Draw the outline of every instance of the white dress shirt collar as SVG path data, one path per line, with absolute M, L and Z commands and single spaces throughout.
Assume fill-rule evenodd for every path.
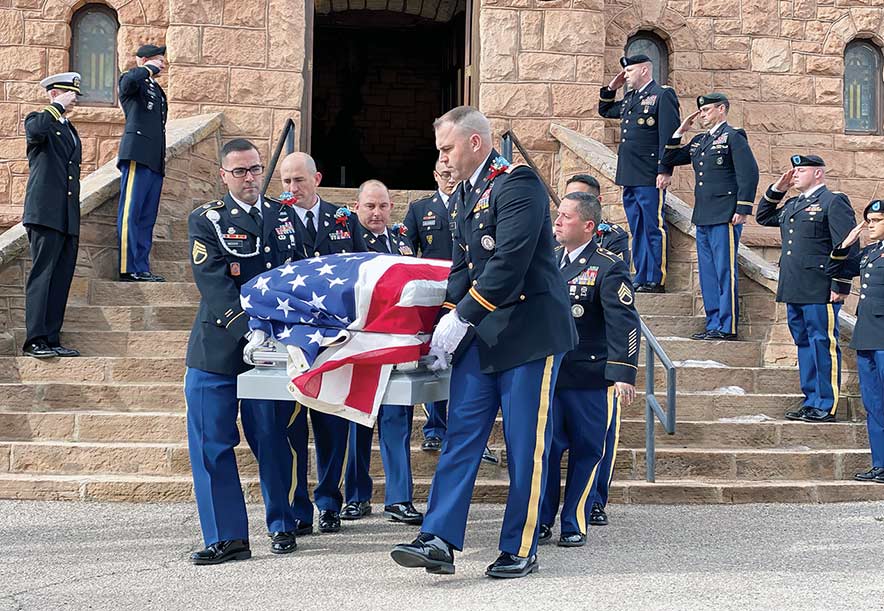
M 584 243 L 570 252 L 567 251 L 567 247 L 565 250 L 570 262 L 576 261 L 591 241 L 591 240 Z
M 308 211 L 313 211 L 313 220 L 314 226 L 318 231 L 318 224 L 319 210 L 321 201 L 319 196 L 315 195 L 314 205 L 310 208 L 306 209 L 296 205 L 293 207 L 301 222 L 306 226 L 307 222 L 306 215 Z

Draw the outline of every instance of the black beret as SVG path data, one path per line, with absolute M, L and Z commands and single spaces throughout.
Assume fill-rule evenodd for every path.
M 821 157 L 814 155 L 793 155 L 791 158 L 792 167 L 825 167 L 825 163 Z
M 863 212 L 863 219 L 868 223 L 868 217 L 869 213 L 884 213 L 884 201 L 880 200 L 872 200 L 865 208 Z
M 705 105 L 710 104 L 716 104 L 728 102 L 728 98 L 724 94 L 718 93 L 711 93 L 704 96 L 697 97 L 697 105 L 698 109 Z
M 625 57 L 621 57 L 620 62 L 621 66 L 624 68 L 628 66 L 642 63 L 651 62 L 651 60 L 647 55 L 641 54 L 637 55 Z
M 137 57 L 144 58 L 152 57 L 158 55 L 165 55 L 167 47 L 165 45 L 161 46 L 157 46 L 152 44 L 145 44 L 138 48 L 136 55 Z

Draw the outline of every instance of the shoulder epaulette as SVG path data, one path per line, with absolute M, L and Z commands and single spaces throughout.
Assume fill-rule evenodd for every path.
M 61 114 L 58 110 L 54 105 L 50 104 L 50 105 L 46 106 L 43 110 L 48 112 L 57 120 L 61 119 Z
M 613 261 L 622 260 L 614 253 L 600 246 L 597 248 L 597 252 L 602 255 Z
M 224 202 L 221 200 L 217 200 L 215 201 L 206 203 L 196 210 L 200 215 L 204 215 L 207 211 L 222 208 L 224 207 Z

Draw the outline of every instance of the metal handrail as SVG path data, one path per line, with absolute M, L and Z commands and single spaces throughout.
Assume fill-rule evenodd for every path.
M 645 388 L 646 418 L 646 481 L 655 482 L 656 452 L 655 454 L 655 417 L 660 420 L 667 434 L 671 435 L 675 433 L 676 421 L 676 368 L 657 339 L 644 322 L 640 320 L 641 330 L 646 346 Z M 666 409 L 664 410 L 655 395 L 655 358 L 659 358 L 666 372 Z
M 294 135 L 295 125 L 292 119 L 288 118 L 281 133 L 273 154 L 269 163 L 265 170 L 265 176 L 261 191 L 262 196 L 265 194 L 273 176 L 284 145 L 288 154 L 294 152 Z
M 655 336 L 641 319 L 641 331 L 646 343 L 646 378 L 645 382 L 646 424 L 646 481 L 654 483 L 656 462 L 655 443 L 655 418 L 660 420 L 667 434 L 671 435 L 675 433 L 676 423 L 676 368 Z M 512 130 L 508 130 L 501 137 L 501 153 L 507 160 L 512 160 L 514 145 L 527 163 L 541 179 L 550 197 L 558 207 L 560 199 L 543 176 L 527 151 Z M 655 359 L 660 360 L 666 371 L 667 388 L 666 393 L 666 409 L 664 410 L 655 394 Z

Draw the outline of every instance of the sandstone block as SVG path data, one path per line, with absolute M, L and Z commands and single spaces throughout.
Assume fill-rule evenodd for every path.
M 176 25 L 168 27 L 166 36 L 166 40 L 168 48 L 167 54 L 169 59 L 172 64 L 179 63 L 200 63 L 200 29 L 196 26 L 180 26 Z
M 255 2 L 224 2 L 223 23 L 226 25 L 240 26 L 252 28 L 263 28 L 265 25 L 265 17 L 267 6 L 266 0 Z M 243 45 L 237 44 L 237 48 Z
M 483 41 L 488 41 L 481 45 L 481 57 L 480 62 L 481 80 L 488 81 L 513 80 L 516 75 L 516 54 L 518 47 L 519 26 L 520 22 L 518 12 L 514 11 L 489 8 L 480 12 L 480 32 Z
M 751 69 L 756 72 L 789 72 L 792 67 L 792 52 L 790 42 L 786 40 L 773 38 L 760 38 L 752 41 L 750 60 Z
M 262 66 L 266 63 L 266 46 L 267 38 L 266 33 L 262 31 L 230 28 L 204 27 L 202 35 L 202 58 L 205 63 L 217 65 Z
M 230 98 L 238 103 L 291 108 L 296 109 L 300 108 L 303 86 L 303 80 L 299 73 L 284 73 L 275 71 L 251 69 L 241 69 L 235 68 L 231 70 Z
M 840 56 L 808 56 L 806 59 L 806 70 L 808 74 L 816 75 L 835 76 L 841 77 L 843 73 L 843 58 Z
M 817 104 L 826 105 L 842 105 L 843 85 L 842 80 L 834 78 L 815 77 L 813 80 L 814 84 L 815 100 Z
M 574 81 L 576 73 L 576 62 L 574 56 L 548 53 L 521 53 L 518 58 L 519 80 L 540 81 Z
M 38 81 L 46 76 L 44 68 L 45 50 L 32 47 L 6 47 L 0 55 L 0 79 L 16 81 Z
M 742 22 L 743 34 L 749 34 L 767 36 L 775 36 L 779 35 L 779 21 L 780 23 L 778 0 L 742 0 L 741 5 Z
M 585 117 L 597 115 L 598 89 L 591 85 L 580 85 L 552 84 L 551 93 L 553 108 L 553 115 L 558 116 Z
M 521 11 L 519 15 L 520 17 L 520 31 L 521 49 L 526 50 L 538 50 L 542 49 L 543 41 L 543 12 L 539 11 Z
M 799 129 L 808 131 L 812 129 L 819 132 L 843 133 L 843 110 L 841 107 L 801 106 L 795 106 L 796 125 Z
M 175 22 L 181 24 L 220 24 L 223 13 L 224 0 L 206 0 L 198 2 L 194 2 L 191 0 L 170 0 L 169 9 L 171 14 L 175 16 Z
M 544 50 L 568 53 L 586 53 L 598 50 L 597 41 L 603 39 L 605 28 L 603 15 L 597 12 L 579 11 L 549 11 L 544 14 Z
M 169 22 L 169 4 L 166 2 L 158 2 L 154 0 L 141 1 L 142 8 L 144 12 L 146 22 L 155 26 L 166 26 Z
M 745 104 L 743 122 L 745 127 L 751 131 L 783 132 L 793 130 L 795 125 L 794 115 L 791 108 L 781 104 L 753 104 Z
M 728 0 L 696 0 L 693 4 L 693 16 L 698 17 L 728 17 L 733 15 L 734 11 L 734 4 Z
M 600 55 L 598 56 L 578 56 L 576 59 L 576 81 L 586 83 L 594 83 L 601 87 L 604 71 L 604 57 Z
M 544 116 L 549 116 L 551 109 L 551 102 L 547 85 L 537 84 L 522 84 L 518 85 L 483 83 L 480 90 L 481 110 L 490 115 L 517 117 Z
M 701 65 L 703 69 L 712 70 L 741 70 L 749 68 L 749 53 L 708 51 L 701 54 Z
M 867 8 L 857 7 L 850 9 L 850 13 L 854 26 L 858 32 L 877 34 L 882 20 L 882 12 L 880 8 Z
M 120 23 L 135 25 L 144 25 L 146 22 L 142 8 L 141 2 L 133 1 L 128 1 L 117 9 L 117 16 Z
M 169 72 L 169 97 L 173 99 L 196 102 L 227 102 L 228 70 L 224 68 L 202 68 L 171 65 Z
M 22 43 L 24 32 L 24 25 L 21 12 L 13 10 L 0 10 L 0 40 L 4 40 L 4 44 L 12 45 Z
M 12 447 L 11 468 L 12 472 L 43 473 L 126 473 L 163 474 L 168 472 L 165 448 L 149 447 L 142 447 L 135 450 L 130 447 L 96 446 L 65 444 L 17 444 Z
M 304 3 L 297 0 L 269 0 L 269 19 L 268 30 L 270 51 L 268 61 L 268 67 L 301 70 L 305 56 L 305 30 Z
M 778 100 L 789 100 L 790 102 L 813 103 L 813 93 L 811 84 L 811 80 L 803 76 L 781 75 L 769 75 L 765 74 L 760 76 L 761 89 L 765 96 L 771 99 Z

